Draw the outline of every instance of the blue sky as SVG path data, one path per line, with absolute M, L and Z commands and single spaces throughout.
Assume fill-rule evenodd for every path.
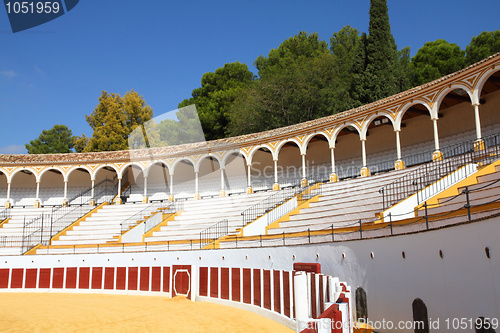
M 350 25 L 368 33 L 369 14 L 369 0 L 249 1 L 231 1 L 87 0 L 82 0 L 73 10 L 54 20 L 38 27 L 13 34 L 4 8 L 0 8 L 0 111 L 2 126 L 0 133 L 0 153 L 25 153 L 24 144 L 38 137 L 42 130 L 50 129 L 56 124 L 63 124 L 69 127 L 75 135 L 85 134 L 91 137 L 92 131 L 85 119 L 95 108 L 102 90 L 122 94 L 132 89 L 142 94 L 157 115 L 176 109 L 179 102 L 189 97 L 193 89 L 199 87 L 202 75 L 233 61 L 245 62 L 256 73 L 252 63 L 260 54 L 265 55 L 287 38 L 301 31 L 318 32 L 321 39 L 328 41 L 333 32 L 339 31 L 343 26 Z M 412 56 L 426 42 L 441 38 L 465 48 L 472 38 L 483 31 L 499 30 L 498 18 L 500 0 L 484 0 L 476 2 L 461 0 L 388 0 L 391 28 L 399 49 L 410 45 Z

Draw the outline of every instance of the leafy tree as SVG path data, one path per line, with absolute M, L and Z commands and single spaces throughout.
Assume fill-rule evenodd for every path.
M 131 90 L 122 97 L 118 94 L 113 93 L 109 94 L 103 90 L 99 102 L 92 114 L 85 118 L 93 130 L 93 135 L 89 140 L 83 151 L 108 151 L 125 150 L 129 148 L 128 141 L 129 136 L 135 128 L 143 124 L 151 119 L 153 115 L 153 110 L 145 102 L 142 96 L 133 90 Z
M 272 75 L 267 71 L 265 75 L 257 81 L 236 100 L 231 111 L 230 134 L 235 135 L 250 133 L 295 124 L 331 114 L 334 109 L 335 94 L 337 91 L 334 87 L 339 84 L 330 52 L 325 52 L 313 58 L 304 56 L 300 61 L 289 64 L 285 70 L 278 71 L 277 68 L 272 68 Z
M 64 153 L 70 153 L 74 145 L 73 140 L 72 132 L 67 126 L 63 125 L 55 125 L 52 129 L 48 130 L 43 130 L 39 137 L 35 140 L 31 140 L 30 143 L 25 145 L 26 148 L 29 154 L 41 154 Z
M 83 152 L 89 141 L 89 139 L 86 135 L 82 133 L 82 136 L 74 136 L 73 138 L 74 150 L 79 153 L 82 152 Z
M 389 21 L 389 17 L 387 5 L 387 0 L 371 0 L 369 15 L 370 13 L 369 32 L 366 42 L 366 69 L 364 74 L 365 78 L 363 84 L 365 90 L 370 91 L 369 96 L 369 102 L 375 101 L 397 93 L 399 92 L 398 76 L 399 72 L 399 56 L 394 38 L 392 35 Z
M 428 42 L 421 48 L 417 52 L 411 61 L 414 77 L 414 85 L 420 85 L 429 82 L 459 70 L 463 68 L 465 63 L 465 52 L 456 44 L 452 44 L 442 39 L 439 39 L 433 42 Z
M 224 67 L 216 69 L 215 72 L 204 73 L 201 82 L 201 87 L 193 90 L 192 94 L 192 98 L 184 100 L 179 104 L 179 108 L 185 107 L 194 104 L 196 106 L 200 121 L 207 140 L 219 139 L 225 137 L 228 123 L 229 123 L 228 114 L 230 108 L 235 100 L 243 89 L 247 87 L 253 79 L 253 73 L 249 70 L 247 65 L 237 62 L 224 64 Z
M 289 38 L 280 44 L 278 48 L 270 51 L 267 57 L 261 55 L 255 60 L 254 64 L 258 71 L 259 76 L 262 78 L 268 75 L 272 75 L 276 72 L 281 72 L 287 70 L 289 66 L 306 61 L 319 56 L 322 54 L 328 53 L 328 44 L 324 41 L 320 41 L 318 33 L 313 33 L 309 34 L 302 30 L 299 34 Z
M 466 48 L 466 55 L 465 64 L 470 65 L 482 60 L 500 51 L 500 30 L 488 32 L 484 31 L 480 35 L 473 37 L 470 43 Z
M 201 142 L 205 141 L 205 136 L 201 126 L 200 125 L 199 114 L 195 105 L 190 105 L 185 107 L 179 108 L 176 112 L 176 116 L 177 120 L 171 119 L 165 119 L 158 124 L 159 141 L 162 146 L 175 145 L 190 143 Z

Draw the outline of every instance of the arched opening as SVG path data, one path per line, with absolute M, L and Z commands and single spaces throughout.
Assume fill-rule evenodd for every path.
M 64 196 L 64 178 L 62 174 L 59 170 L 53 169 L 49 169 L 42 174 L 40 180 L 39 198 L 42 206 L 59 206 L 63 204 Z
M 2 172 L 0 170 L 0 210 L 2 210 L 7 200 L 7 196 L 8 186 L 7 179 L 6 175 Z
M 94 191 L 94 197 L 97 204 L 107 201 L 112 200 L 117 194 L 117 190 L 118 180 L 117 171 L 113 167 L 109 166 L 105 166 L 98 169 L 95 174 Z
M 332 172 L 331 165 L 331 155 L 328 140 L 324 135 L 319 134 L 312 137 L 308 143 L 307 147 L 306 156 L 306 161 L 307 179 L 311 182 L 325 182 L 329 181 L 329 176 Z
M 424 302 L 421 299 L 417 298 L 413 301 L 412 306 L 413 315 L 414 329 L 414 333 L 429 333 L 429 324 L 427 308 Z
M 349 125 L 341 129 L 336 138 L 335 147 L 335 168 L 339 179 L 344 179 L 360 176 L 360 171 L 363 166 L 362 159 L 362 145 L 360 141 L 360 137 L 358 131 L 355 127 Z
M 400 139 L 402 159 L 407 167 L 432 161 L 432 152 L 435 150 L 433 124 L 431 119 L 429 110 L 422 104 L 413 104 L 405 111 L 402 117 L 401 124 Z
M 243 155 L 239 153 L 232 153 L 225 159 L 225 182 L 226 192 L 231 194 L 238 193 L 245 193 L 247 186 L 248 173 L 247 175 L 248 168 L 246 166 L 246 161 Z
M 142 202 L 145 191 L 144 173 L 140 167 L 134 164 L 130 164 L 124 171 L 122 178 L 122 196 L 124 196 L 127 203 L 135 203 Z
M 476 138 L 474 108 L 468 93 L 463 88 L 457 88 L 448 92 L 440 102 L 438 114 L 439 118 L 438 122 L 440 150 L 445 153 L 449 150 L 446 148 L 467 141 L 474 141 Z M 445 155 L 445 157 L 449 157 L 449 155 Z
M 169 183 L 170 185 L 169 172 L 168 167 L 162 162 L 156 162 L 150 167 L 147 178 L 148 195 L 150 201 L 167 201 L 170 193 Z
M 187 160 L 182 160 L 177 163 L 174 170 L 173 183 L 173 192 L 176 199 L 184 199 L 193 198 L 195 191 L 195 173 L 194 166 L 191 161 Z
M 481 133 L 483 138 L 500 133 L 500 114 L 499 110 L 500 106 L 500 70 L 492 74 L 484 83 L 481 89 L 479 111 L 481 126 Z
M 219 195 L 221 188 L 221 177 L 220 164 L 218 160 L 210 156 L 207 156 L 200 161 L 199 168 L 198 180 L 199 184 L 199 192 L 201 197 L 208 196 L 214 196 Z
M 70 205 L 79 205 L 86 204 L 90 201 L 91 197 L 91 176 L 89 171 L 83 168 L 78 168 L 71 171 L 68 176 L 68 181 L 67 198 Z
M 13 207 L 23 207 L 34 206 L 36 198 L 36 179 L 34 174 L 30 170 L 24 169 L 14 174 L 11 183 L 11 193 L 10 197 L 13 203 Z
M 251 182 L 253 190 L 256 191 L 267 190 L 271 188 L 274 182 L 274 163 L 272 153 L 267 147 L 262 147 L 257 150 L 253 156 L 252 160 L 251 169 Z
M 303 177 L 302 164 L 302 158 L 300 153 L 300 149 L 296 143 L 292 141 L 289 141 L 284 144 L 279 151 L 278 156 L 277 171 L 278 169 L 278 182 L 281 188 L 291 187 L 300 185 L 300 181 Z
M 362 287 L 358 287 L 356 290 L 355 294 L 356 304 L 356 313 L 357 319 L 358 321 L 362 319 L 366 322 L 367 318 L 368 318 L 367 303 L 367 299 L 366 292 Z
M 397 159 L 396 135 L 391 120 L 383 115 L 382 116 L 375 118 L 369 123 L 366 135 L 366 146 L 367 166 L 371 174 L 376 174 L 376 173 L 389 171 L 394 169 L 394 163 Z

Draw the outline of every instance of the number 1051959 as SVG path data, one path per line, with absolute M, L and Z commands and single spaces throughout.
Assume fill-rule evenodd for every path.
M 40 14 L 44 13 L 46 14 L 57 13 L 61 10 L 59 2 L 55 1 L 35 2 L 30 2 L 25 1 L 21 2 L 9 2 L 5 3 L 6 8 L 8 14 L 14 13 L 15 14 L 36 14 L 34 13 Z

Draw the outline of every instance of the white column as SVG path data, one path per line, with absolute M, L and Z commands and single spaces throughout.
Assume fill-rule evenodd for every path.
M 479 112 L 479 104 L 474 104 L 475 118 L 476 132 L 476 136 L 478 140 L 482 138 L 481 128 Z
M 435 147 L 435 151 L 439 151 L 440 147 L 439 146 L 439 139 L 438 132 L 437 119 L 432 119 L 433 123 L 434 135 Z
M 225 189 L 224 174 L 224 168 L 220 168 L 221 174 L 221 191 L 224 191 Z
M 91 181 L 91 199 L 94 199 L 95 190 L 94 188 L 95 184 L 95 180 L 93 178 Z
M 331 147 L 330 149 L 331 153 L 331 164 L 332 174 L 335 174 L 336 170 L 335 169 L 335 162 L 334 151 L 335 147 Z
M 147 197 L 147 179 L 149 178 L 145 177 L 144 178 L 144 197 Z
M 367 140 L 363 139 L 361 140 L 362 146 L 362 159 L 363 167 L 366 167 L 366 154 L 365 141 Z
M 306 176 L 306 158 L 305 160 L 306 155 L 304 154 L 302 154 L 302 172 L 301 187 L 306 187 L 308 184 Z
M 68 180 L 64 181 L 64 199 L 68 200 L 67 199 L 67 189 L 68 181 L 66 181 Z
M 300 322 L 301 321 L 305 322 L 309 318 L 310 306 L 310 301 L 308 296 L 308 292 L 307 277 L 306 273 L 301 271 L 295 273 L 294 277 L 294 285 L 295 307 L 296 320 Z
M 280 190 L 280 187 L 278 181 L 278 176 L 277 165 L 278 159 L 274 160 L 274 179 L 273 190 L 277 190 L 276 191 Z
M 247 164 L 247 185 L 250 189 L 251 187 L 251 165 L 249 164 Z
M 39 192 L 40 184 L 37 180 L 36 185 L 36 200 L 39 201 Z
M 400 136 L 400 132 L 398 129 L 396 132 L 395 130 L 396 136 L 396 143 L 397 155 L 397 159 L 400 160 L 401 160 L 401 153 Z
M 119 198 L 121 195 L 121 190 L 122 178 L 118 178 L 118 185 L 117 194 Z
M 195 199 L 199 199 L 200 198 L 199 189 L 199 172 L 195 172 L 195 193 L 194 197 Z
M 10 202 L 11 185 L 11 182 L 8 182 L 7 185 L 8 185 L 7 190 L 7 202 Z
M 173 174 L 170 174 L 170 195 L 173 195 Z

